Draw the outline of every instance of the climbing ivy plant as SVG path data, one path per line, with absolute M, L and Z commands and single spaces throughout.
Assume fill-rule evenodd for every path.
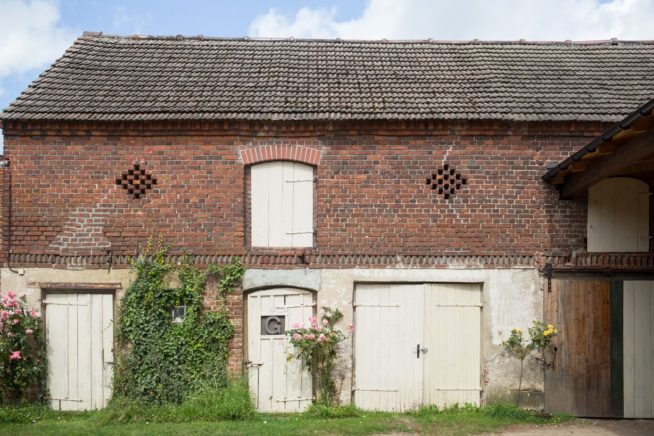
M 130 260 L 134 279 L 126 291 L 120 307 L 117 332 L 118 345 L 114 384 L 115 396 L 123 396 L 149 403 L 181 402 L 188 394 L 201 385 L 224 386 L 227 380 L 228 341 L 233 337 L 234 329 L 224 307 L 216 311 L 206 312 L 202 310 L 202 296 L 208 274 L 216 274 L 218 278 L 220 299 L 240 285 L 244 271 L 239 261 L 223 267 L 212 266 L 203 272 L 193 266 L 190 258 L 178 266 L 172 266 L 165 261 L 165 249 L 160 246 L 153 252 L 149 240 L 147 254 Z M 182 319 L 174 320 L 172 310 L 184 306 L 185 313 Z M 176 276 L 179 286 L 171 286 Z

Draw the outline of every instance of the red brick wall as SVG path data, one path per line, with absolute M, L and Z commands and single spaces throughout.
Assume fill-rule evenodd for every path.
M 249 250 L 247 173 L 240 156 L 244 149 L 272 144 L 297 146 L 321 152 L 315 188 L 315 250 L 323 253 L 392 254 L 510 254 L 569 253 L 572 249 L 585 246 L 585 204 L 558 200 L 558 193 L 540 180 L 547 163 L 560 161 L 595 137 L 607 125 L 558 123 L 527 124 L 444 122 L 440 123 L 352 123 L 338 124 L 168 123 L 73 125 L 59 124 L 36 125 L 12 123 L 5 124 L 5 156 L 10 160 L 13 180 L 13 209 L 12 246 L 15 253 L 98 254 L 110 250 L 116 255 L 137 253 L 149 235 L 162 234 L 173 253 L 220 254 L 243 254 Z M 425 178 L 446 160 L 469 179 L 467 186 L 446 201 L 425 184 Z M 135 161 L 141 161 L 158 182 L 142 199 L 132 199 L 115 181 Z

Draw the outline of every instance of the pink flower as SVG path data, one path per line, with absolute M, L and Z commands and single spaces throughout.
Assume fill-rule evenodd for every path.
M 322 319 L 322 324 L 325 326 L 327 326 L 329 322 L 327 319 Z
M 10 291 L 8 291 L 6 295 L 7 298 L 10 299 L 14 299 L 16 296 L 16 294 Z
M 312 317 L 309 318 L 309 321 L 312 326 L 318 325 L 317 324 L 317 318 L 312 316 Z
M 3 321 L 7 319 L 11 316 L 11 314 L 10 312 L 6 310 L 2 310 L 0 313 L 0 320 L 4 320 Z
M 292 323 L 292 328 L 295 329 L 297 329 L 301 327 L 302 326 L 298 323 L 294 323 L 293 325 Z
M 25 334 L 29 335 L 33 334 L 33 330 L 31 329 L 26 329 L 25 332 Z
M 297 341 L 301 340 L 302 339 L 302 335 L 298 333 L 294 333 L 296 334 L 293 334 L 292 338 Z
M 9 360 L 20 360 L 21 358 L 21 352 L 19 351 L 12 351 L 10 355 Z
M 318 340 L 319 342 L 323 342 L 327 339 L 326 338 L 324 334 L 320 334 L 319 338 L 318 336 Z
M 353 332 L 354 330 L 354 325 L 351 323 L 350 322 L 347 326 L 347 330 L 350 332 Z
M 7 332 L 7 336 L 10 337 L 14 337 L 15 335 L 14 333 L 10 331 L 11 332 Z
M 16 318 L 14 319 L 13 320 L 13 324 L 15 325 L 19 323 L 20 321 L 20 319 Z
M 315 339 L 315 335 L 313 334 L 305 334 L 304 337 L 305 340 L 313 340 Z
M 29 309 L 29 313 L 30 317 L 35 318 L 39 317 L 39 313 L 33 309 Z

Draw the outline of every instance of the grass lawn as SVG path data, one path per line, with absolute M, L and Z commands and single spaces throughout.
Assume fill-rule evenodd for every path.
M 440 411 L 433 408 L 425 408 L 416 412 L 401 414 L 364 412 L 353 408 L 329 409 L 316 409 L 304 414 L 290 415 L 271 415 L 257 414 L 245 420 L 227 420 L 210 422 L 193 420 L 185 422 L 183 417 L 171 418 L 170 412 L 162 415 L 151 414 L 149 418 L 131 416 L 128 422 L 111 422 L 117 418 L 103 411 L 83 413 L 50 412 L 42 410 L 0 409 L 0 434 L 25 435 L 85 435 L 89 434 L 108 435 L 184 435 L 207 434 L 242 435 L 316 435 L 339 434 L 362 435 L 397 432 L 449 435 L 463 435 L 497 431 L 514 424 L 531 424 L 540 425 L 557 424 L 570 420 L 567 416 L 546 416 L 509 406 L 500 405 L 483 407 L 455 407 Z

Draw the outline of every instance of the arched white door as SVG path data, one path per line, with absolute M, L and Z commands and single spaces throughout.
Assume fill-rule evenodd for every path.
M 248 369 L 249 384 L 257 409 L 262 412 L 295 412 L 302 411 L 312 403 L 312 376 L 302 362 L 295 359 L 287 359 L 294 352 L 285 333 L 295 323 L 306 326 L 309 324 L 309 318 L 314 315 L 315 306 L 312 292 L 290 288 L 276 288 L 252 293 L 248 295 L 247 314 L 248 337 L 247 360 L 246 365 Z

